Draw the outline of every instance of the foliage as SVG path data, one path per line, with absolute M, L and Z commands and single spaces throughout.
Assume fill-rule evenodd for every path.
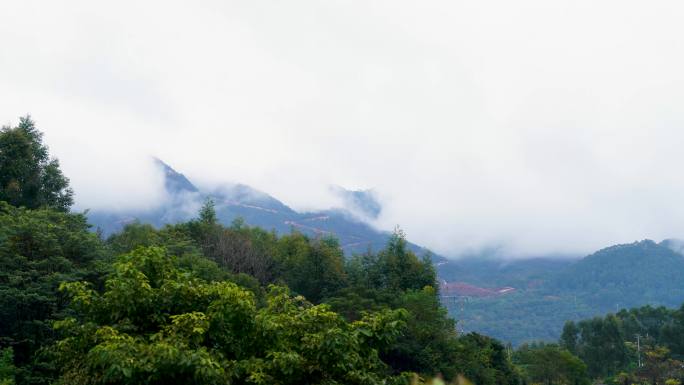
M 55 324 L 64 337 L 54 346 L 54 354 L 62 370 L 60 382 L 67 384 L 93 384 L 254 383 L 259 384 L 342 383 L 375 384 L 380 382 L 386 367 L 378 357 L 378 350 L 392 343 L 399 333 L 406 315 L 404 311 L 389 311 L 367 315 L 360 321 L 348 323 L 324 305 L 313 306 L 301 297 L 291 297 L 284 288 L 271 287 L 265 308 L 258 308 L 252 294 L 229 282 L 207 282 L 194 277 L 192 273 L 174 268 L 171 260 L 161 248 L 141 248 L 117 261 L 103 293 L 96 292 L 85 282 L 64 284 L 63 289 L 72 297 L 72 308 L 76 315 Z
M 684 336 L 684 324 L 683 309 L 676 311 L 661 307 L 656 308 L 649 306 L 621 311 L 614 315 L 610 314 L 603 318 L 598 317 L 576 323 L 572 322 L 567 322 L 560 343 L 565 347 L 572 351 L 574 341 L 574 351 L 583 361 L 587 363 L 590 375 L 594 377 L 603 377 L 613 375 L 627 369 L 636 367 L 639 359 L 637 349 L 637 338 L 639 338 L 639 347 L 653 349 L 662 347 L 667 349 L 675 359 L 681 357 L 684 351 L 680 350 Z
M 684 276 L 684 259 L 668 241 L 658 243 L 647 240 L 639 242 L 609 247 L 581 259 L 566 260 L 553 257 L 525 260 L 503 261 L 479 256 L 463 260 L 449 262 L 438 267 L 440 277 L 448 281 L 464 282 L 486 288 L 512 287 L 516 290 L 502 296 L 482 298 L 469 298 L 468 302 L 446 303 L 452 317 L 459 319 L 462 328 L 490 335 L 518 346 L 523 343 L 537 340 L 556 341 L 561 334 L 565 321 L 586 319 L 612 312 L 619 308 L 639 307 L 648 304 L 655 306 L 678 307 L 684 300 L 684 288 L 680 277 Z
M 277 238 L 274 233 L 266 231 L 262 229 L 245 226 L 237 220 L 228 228 L 221 227 L 214 240 L 205 251 L 206 255 L 225 268 L 237 274 L 247 274 L 255 278 L 262 284 L 274 283 L 278 276 L 278 266 L 275 258 Z
M 73 202 L 73 193 L 69 186 L 69 180 L 61 173 L 58 160 L 50 158 L 47 147 L 42 143 L 42 133 L 37 130 L 31 116 L 21 117 L 18 127 L 3 127 L 0 131 L 0 201 L 5 201 L 17 207 L 22 206 L 29 208 L 50 207 L 64 212 L 68 211 Z
M 618 245 L 603 249 L 566 268 L 551 284 L 559 292 L 576 294 L 584 301 L 605 312 L 615 309 L 616 304 L 626 308 L 648 304 L 678 306 L 684 299 L 682 295 L 681 277 L 684 273 L 684 258 L 664 242 L 659 244 L 649 240 L 629 244 Z
M 218 223 L 217 217 L 215 209 L 215 204 L 213 200 L 209 198 L 205 201 L 204 205 L 200 208 L 199 215 L 199 222 L 210 226 Z
M 533 383 L 568 385 L 574 385 L 589 384 L 590 380 L 587 371 L 587 366 L 584 362 L 567 350 L 555 344 L 535 344 L 529 345 L 525 344 L 515 352 L 514 361 L 523 371 L 524 375 L 528 382 Z
M 597 317 L 575 323 L 571 321 L 566 323 L 560 342 L 561 346 L 573 352 L 587 364 L 588 372 L 592 378 L 608 378 L 617 384 L 645 383 L 662 384 L 668 379 L 679 379 L 683 376 L 681 359 L 682 355 L 681 344 L 684 339 L 684 306 L 678 310 L 673 310 L 662 307 L 645 306 L 640 308 L 622 310 L 616 314 L 609 314 L 603 318 Z
M 520 375 L 506 354 L 506 348 L 499 342 L 493 338 L 476 333 L 470 333 L 459 337 L 455 358 L 452 359 L 460 373 L 475 384 L 490 385 L 515 385 L 521 382 Z
M 128 224 L 118 233 L 114 234 L 107 239 L 107 245 L 113 255 L 127 254 L 140 247 L 160 246 L 166 249 L 170 255 L 175 255 L 175 262 L 178 267 L 194 271 L 201 278 L 208 281 L 230 281 L 250 290 L 256 295 L 261 296 L 261 288 L 259 282 L 253 277 L 247 274 L 234 274 L 203 255 L 201 249 L 194 240 L 190 237 L 184 224 L 179 225 L 167 226 L 159 230 L 148 224 L 142 224 L 136 221 Z
M 631 368 L 629 370 L 621 372 L 609 379 L 610 382 L 616 385 L 632 384 L 655 385 L 680 385 L 684 379 L 684 362 L 671 358 L 668 349 L 661 346 L 645 346 L 642 351 L 642 366 Z
M 427 376 L 442 376 L 448 381 L 455 380 L 460 373 L 480 384 L 516 384 L 519 378 L 503 353 L 504 347 L 494 340 L 474 334 L 459 337 L 456 332 L 455 322 L 448 317 L 446 310 L 440 303 L 437 290 L 435 273 L 429 255 L 420 259 L 407 248 L 404 234 L 400 231 L 395 231 L 386 248 L 377 254 L 369 253 L 352 257 L 346 264 L 348 283 L 336 296 L 325 300 L 336 310 L 350 319 L 356 319 L 364 311 L 388 308 L 408 310 L 406 332 L 380 354 L 396 373 L 411 371 Z
M 14 378 L 16 369 L 14 366 L 13 357 L 13 353 L 12 348 L 7 348 L 3 349 L 0 349 L 0 385 L 14 385 Z
M 405 234 L 398 228 L 390 238 L 386 248 L 379 253 L 378 258 L 378 268 L 381 272 L 380 279 L 380 287 L 395 291 L 419 290 L 427 286 L 436 286 L 436 278 L 434 269 L 428 254 L 420 261 L 413 252 L 409 250 Z
M 458 350 L 458 346 L 455 322 L 447 317 L 445 309 L 441 307 L 433 287 L 427 286 L 421 290 L 411 290 L 406 292 L 397 299 L 393 306 L 397 308 L 402 308 L 409 311 L 409 317 L 407 321 L 407 332 L 385 352 L 384 356 L 394 369 L 398 371 L 412 371 L 430 375 L 440 374 L 451 380 L 465 368 L 458 367 L 456 357 Z
M 103 241 L 98 234 L 91 233 L 84 214 L 68 214 L 72 194 L 55 161 L 50 161 L 32 120 L 24 118 L 19 127 L 3 129 L 0 138 L 3 177 L 14 178 L 0 187 L 0 244 L 0 382 L 16 381 L 19 385 L 54 383 L 72 384 L 175 383 L 244 383 L 407 384 L 417 374 L 457 380 L 461 373 L 483 385 L 517 385 L 519 377 L 498 341 L 476 334 L 460 336 L 439 301 L 435 272 L 429 255 L 418 258 L 400 230 L 396 230 L 383 250 L 346 259 L 338 240 L 330 236 L 309 236 L 295 231 L 282 237 L 237 219 L 228 227 L 220 223 L 213 200 L 208 200 L 195 220 L 157 228 L 135 221 Z
M 346 285 L 346 274 L 344 268 L 344 257 L 337 240 L 330 237 L 312 240 L 300 233 L 294 233 L 281 237 L 278 241 L 278 253 L 277 259 L 281 267 L 282 278 L 291 289 L 315 303 L 319 302 L 324 298 L 334 296 L 340 289 Z
M 579 330 L 576 325 L 574 321 L 566 321 L 565 325 L 564 325 L 560 340 L 560 346 L 568 351 L 573 354 L 577 354 L 578 350 L 578 338 Z
M 266 231 L 260 228 L 245 226 L 243 220 L 235 219 L 230 227 L 225 227 L 217 222 L 213 201 L 208 200 L 200 210 L 199 219 L 166 227 L 167 232 L 175 233 L 191 240 L 205 256 L 214 261 L 224 268 L 236 274 L 247 274 L 255 278 L 262 284 L 274 283 L 278 275 L 278 266 L 275 259 L 277 238 L 275 233 Z
M 30 210 L 11 206 L 4 202 L 0 202 L 0 346 L 12 346 L 14 350 L 14 358 L 17 365 L 22 367 L 30 363 L 32 355 L 43 345 L 51 341 L 53 334 L 49 323 L 49 319 L 61 316 L 63 308 L 63 298 L 56 292 L 60 282 L 84 279 L 96 281 L 101 268 L 96 262 L 103 256 L 103 249 L 97 237 L 91 232 L 84 216 L 80 214 L 69 214 L 49 209 Z
M 668 381 L 671 383 L 681 382 L 684 378 L 684 363 L 680 361 L 672 359 L 669 355 L 670 351 L 666 348 L 661 346 L 648 346 L 644 351 L 644 361 L 643 366 L 635 371 L 636 377 L 640 379 L 642 383 L 659 384 L 664 384 Z

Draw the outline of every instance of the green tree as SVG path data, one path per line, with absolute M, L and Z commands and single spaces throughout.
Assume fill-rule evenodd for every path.
M 281 267 L 283 280 L 291 289 L 315 303 L 319 303 L 323 298 L 332 297 L 342 288 L 346 285 L 347 279 L 344 267 L 344 256 L 337 240 L 331 237 L 312 240 L 300 233 L 295 232 L 289 235 L 281 237 L 278 242 L 278 253 L 277 260 Z
M 53 336 L 50 319 L 59 317 L 63 310 L 63 300 L 57 290 L 61 281 L 89 279 L 95 282 L 103 268 L 98 263 L 104 255 L 104 249 L 99 239 L 91 232 L 84 216 L 80 214 L 70 214 L 49 209 L 29 210 L 12 206 L 0 201 L 0 347 L 9 346 L 13 347 L 15 362 L 18 366 L 17 381 L 21 384 L 28 382 L 43 382 L 47 380 L 30 365 L 34 354 L 40 347 L 52 340 Z
M 542 344 L 536 345 L 524 345 L 516 351 L 514 359 L 515 363 L 521 367 L 525 376 L 529 382 L 536 383 L 540 383 L 550 385 L 554 384 L 563 385 L 580 385 L 590 383 L 586 365 L 582 361 L 567 350 L 555 344 Z
M 644 349 L 644 359 L 643 366 L 636 371 L 638 379 L 639 377 L 642 383 L 649 383 L 652 385 L 665 385 L 668 381 L 672 382 L 681 381 L 684 377 L 684 363 L 671 358 L 669 349 L 662 346 L 646 346 Z
M 151 224 L 141 224 L 138 220 L 132 223 L 126 224 L 122 230 L 118 233 L 113 234 L 107 239 L 107 243 L 115 256 L 116 255 L 129 252 L 140 246 L 152 246 L 161 244 L 161 238 L 158 231 Z
M 13 353 L 12 348 L 6 348 L 4 349 L 0 349 L 0 385 L 14 385 L 15 381 L 15 369 L 13 359 Z
M 579 331 L 576 325 L 573 321 L 567 321 L 564 325 L 560 340 L 560 345 L 571 353 L 573 354 L 577 354 L 578 335 Z
M 456 352 L 453 363 L 459 373 L 460 373 L 474 384 L 483 385 L 517 385 L 521 382 L 519 375 L 507 356 L 505 347 L 499 342 L 493 338 L 476 333 L 470 333 L 458 338 L 456 348 Z
M 3 127 L 0 131 L 0 200 L 5 201 L 17 207 L 22 206 L 29 208 L 50 207 L 64 212 L 68 211 L 73 203 L 73 192 L 69 187 L 69 180 L 61 173 L 58 160 L 49 158 L 48 148 L 42 143 L 42 133 L 37 130 L 31 116 L 21 117 L 18 127 Z
M 389 240 L 386 248 L 379 253 L 378 259 L 384 282 L 384 286 L 392 290 L 398 290 L 403 291 L 412 289 L 419 290 L 426 286 L 431 286 L 436 287 L 435 272 L 428 255 L 421 261 L 413 252 L 409 250 L 405 235 L 401 230 L 397 228 Z
M 176 256 L 177 266 L 195 271 L 202 279 L 210 281 L 217 281 L 228 280 L 248 289 L 261 297 L 261 289 L 258 281 L 249 275 L 223 268 L 215 261 L 203 255 L 199 246 L 187 233 L 187 228 L 184 224 L 178 225 L 168 225 L 159 230 L 148 224 L 142 224 L 136 221 L 127 225 L 118 233 L 111 235 L 107 240 L 107 244 L 112 254 L 117 255 L 126 254 L 140 247 L 158 246 L 163 247 L 172 255 Z
M 215 203 L 212 198 L 207 198 L 203 205 L 200 209 L 199 214 L 199 221 L 207 225 L 215 225 L 218 223 L 217 216 L 215 208 Z
M 413 371 L 430 376 L 440 374 L 449 379 L 455 378 L 461 368 L 456 367 L 457 336 L 454 320 L 449 318 L 446 311 L 441 305 L 433 287 L 427 286 L 420 290 L 411 290 L 401 294 L 397 293 L 393 307 L 408 310 L 407 329 L 403 335 L 382 354 L 386 361 L 390 363 L 394 371 Z
M 684 303 L 673 315 L 673 321 L 662 326 L 662 343 L 668 347 L 675 358 L 684 361 Z
M 488 337 L 473 334 L 459 337 L 456 332 L 455 321 L 449 318 L 445 309 L 441 305 L 436 287 L 436 277 L 429 256 L 419 260 L 407 247 L 404 234 L 398 230 L 390 239 L 386 248 L 376 254 L 370 252 L 350 258 L 345 265 L 349 284 L 340 290 L 335 297 L 325 299 L 334 309 L 352 320 L 361 316 L 364 312 L 386 308 L 408 310 L 407 331 L 381 353 L 381 357 L 398 373 L 404 371 L 415 371 L 427 377 L 440 376 L 449 381 L 455 380 L 460 373 L 479 384 L 488 385 L 517 384 L 519 378 L 507 358 L 503 345 Z
M 579 336 L 579 341 L 577 349 L 579 357 L 587 364 L 590 376 L 594 378 L 608 376 L 618 373 L 621 369 L 626 367 L 630 361 L 630 357 L 628 349 L 625 343 L 626 337 L 621 327 L 621 320 L 611 313 L 603 319 L 599 317 L 589 320 L 580 321 L 577 325 L 580 331 Z
M 142 248 L 118 259 L 102 293 L 95 291 L 86 282 L 68 283 L 62 286 L 72 299 L 71 308 L 75 315 L 55 324 L 63 338 L 55 344 L 52 351 L 61 371 L 60 384 L 184 384 L 191 383 L 214 384 L 378 384 L 388 380 L 385 364 L 379 359 L 378 352 L 392 342 L 400 332 L 406 312 L 392 311 L 368 315 L 355 323 L 348 323 L 325 305 L 313 306 L 301 297 L 291 297 L 284 288 L 272 287 L 265 307 L 258 307 L 252 294 L 229 282 L 206 282 L 196 277 L 192 271 L 179 270 L 161 248 Z

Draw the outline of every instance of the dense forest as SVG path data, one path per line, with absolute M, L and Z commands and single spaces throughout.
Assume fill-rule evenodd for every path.
M 684 302 L 684 257 L 677 247 L 678 241 L 666 240 L 657 243 L 649 239 L 607 247 L 582 258 L 574 259 L 543 258 L 507 261 L 497 260 L 485 255 L 441 264 L 438 268 L 438 276 L 445 280 L 466 282 L 483 287 L 514 287 L 514 291 L 503 296 L 471 297 L 465 302 L 453 301 L 445 302 L 451 315 L 460 320 L 460 330 L 477 331 L 517 345 L 537 340 L 554 341 L 560 336 L 565 321 L 591 318 L 621 309 L 647 305 L 677 308 Z
M 557 344 L 526 344 L 515 350 L 490 337 L 476 333 L 460 334 L 440 302 L 435 271 L 429 255 L 417 256 L 409 247 L 402 230 L 396 230 L 382 250 L 345 257 L 338 241 L 332 236 L 311 237 L 296 231 L 280 235 L 236 220 L 227 226 L 219 222 L 213 202 L 208 199 L 193 220 L 157 227 L 136 221 L 106 238 L 89 225 L 86 213 L 72 213 L 73 194 L 57 160 L 51 158 L 33 121 L 25 116 L 16 127 L 4 127 L 0 133 L 0 384 L 416 384 L 436 379 L 481 385 L 588 384 L 594 379 L 616 384 L 640 383 L 679 385 L 683 379 L 684 309 L 641 308 L 566 325 Z

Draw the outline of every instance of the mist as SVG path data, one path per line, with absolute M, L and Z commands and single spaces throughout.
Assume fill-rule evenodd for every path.
M 241 1 L 51 2 L 23 0 L 1 2 L 0 45 L 0 123 L 15 124 L 19 117 L 30 112 L 76 192 L 77 210 L 152 208 L 166 202 L 161 175 L 149 160 L 150 155 L 162 159 L 204 189 L 215 189 L 226 183 L 244 183 L 270 194 L 298 210 L 324 209 L 339 203 L 328 187 L 333 184 L 350 189 L 374 189 L 384 206 L 374 226 L 389 230 L 399 223 L 411 240 L 450 257 L 494 246 L 505 256 L 581 254 L 616 243 L 679 237 L 684 233 L 684 183 L 678 166 L 683 164 L 684 82 L 684 4 L 676 1 L 488 1 L 474 2 L 344 1 L 314 2 Z

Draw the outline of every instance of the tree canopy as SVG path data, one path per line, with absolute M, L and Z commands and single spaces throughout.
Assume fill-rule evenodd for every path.
M 85 214 L 69 213 L 72 194 L 56 160 L 51 160 L 34 124 L 28 116 L 16 128 L 3 127 L 0 136 L 0 385 L 70 384 L 420 384 L 432 377 L 467 384 L 463 377 L 478 385 L 519 385 L 523 383 L 554 385 L 584 385 L 596 377 L 611 385 L 645 384 L 680 385 L 684 377 L 684 305 L 679 309 L 643 307 L 565 325 L 559 344 L 527 344 L 515 351 L 495 339 L 476 333 L 458 335 L 456 325 L 440 302 L 436 276 L 430 255 L 418 256 L 408 248 L 405 235 L 397 228 L 384 249 L 345 258 L 338 240 L 331 236 L 310 237 L 298 232 L 279 234 L 236 221 L 227 226 L 218 221 L 213 201 L 207 200 L 195 219 L 158 228 L 135 220 L 105 240 L 91 230 Z M 635 348 L 633 336 L 643 337 Z
M 68 211 L 73 203 L 73 192 L 69 186 L 69 181 L 61 172 L 58 160 L 50 157 L 47 148 L 42 141 L 43 134 L 36 129 L 34 121 L 28 116 L 20 118 L 19 124 L 15 127 L 4 126 L 0 131 L 0 200 L 5 201 L 15 206 L 21 206 L 33 209 L 43 207 L 48 207 L 64 212 Z
M 407 312 L 399 310 L 370 314 L 351 324 L 324 305 L 312 305 L 302 297 L 292 297 L 285 288 L 272 286 L 266 298 L 266 306 L 259 308 L 252 293 L 229 282 L 209 282 L 199 279 L 190 271 L 178 269 L 163 248 L 139 248 L 118 259 L 106 281 L 104 293 L 97 292 L 86 282 L 65 283 L 61 288 L 71 296 L 74 315 L 58 322 L 56 326 L 63 337 L 55 346 L 54 351 L 61 370 L 60 383 L 69 384 L 230 384 L 248 383 L 259 384 L 377 384 L 385 377 L 386 365 L 379 359 L 378 351 L 398 337 Z

